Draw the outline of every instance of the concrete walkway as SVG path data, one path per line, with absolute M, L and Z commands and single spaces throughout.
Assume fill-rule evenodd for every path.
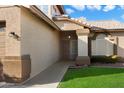
M 63 77 L 68 68 L 73 62 L 58 62 L 49 67 L 38 75 L 26 82 L 22 85 L 11 86 L 7 86 L 7 87 L 18 88 L 56 88 Z

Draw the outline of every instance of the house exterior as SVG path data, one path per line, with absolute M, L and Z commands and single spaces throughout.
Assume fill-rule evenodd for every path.
M 61 38 L 61 49 L 62 51 L 61 56 L 62 58 L 60 59 L 67 60 L 76 60 L 76 64 L 80 65 L 85 64 L 90 64 L 90 59 L 89 54 L 90 56 L 89 50 L 88 48 L 90 47 L 88 43 L 89 40 L 90 28 L 89 26 L 81 23 L 77 21 L 70 19 L 66 17 L 61 17 L 57 16 L 59 17 L 54 18 L 55 23 L 62 29 Z
M 34 6 L 2 6 L 0 9 L 0 22 L 1 26 L 0 39 L 0 54 L 1 58 L 0 58 L 3 65 L 3 69 L 4 73 L 8 79 L 8 81 L 15 82 L 22 82 L 27 79 L 33 77 L 48 67 L 55 62 L 59 61 L 60 55 L 60 50 L 59 45 L 60 41 L 59 40 L 60 36 L 59 34 L 61 30 L 54 22 L 54 21 L 49 18 L 50 16 L 49 17 L 42 12 L 38 7 Z M 62 12 L 61 13 L 62 9 L 56 12 L 61 15 L 64 11 Z M 58 9 L 62 7 L 58 6 L 52 6 L 55 7 Z
M 122 23 L 114 22 L 107 24 L 108 22 L 107 21 L 105 26 L 105 22 L 100 23 L 94 22 L 86 22 L 84 23 L 80 20 L 75 20 L 68 17 L 65 12 L 62 5 L 46 5 L 42 6 L 38 5 L 31 5 L 29 6 L 0 6 L 0 60 L 3 65 L 3 72 L 8 82 L 22 82 L 35 76 L 46 69 L 47 68 L 54 63 L 63 60 L 73 61 L 74 62 L 78 65 L 89 65 L 90 63 L 90 57 L 94 55 L 105 55 L 107 56 L 116 54 L 117 55 L 123 57 L 124 54 L 123 49 L 124 45 L 123 41 L 124 35 L 123 25 Z M 112 28 L 109 28 L 111 23 Z M 118 28 L 114 28 L 116 23 L 116 27 Z M 120 26 L 119 28 L 119 24 L 121 24 Z

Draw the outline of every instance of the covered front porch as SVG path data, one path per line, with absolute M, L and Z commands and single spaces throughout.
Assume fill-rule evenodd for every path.
M 78 65 L 86 65 L 84 64 L 89 65 L 90 63 L 90 48 L 89 39 L 90 29 L 87 27 L 81 24 L 77 23 L 76 22 L 71 20 L 72 19 L 65 18 L 61 18 L 55 21 L 57 25 L 61 28 L 62 31 L 60 33 L 60 39 L 61 45 L 60 43 L 61 56 L 61 60 L 67 60 L 76 61 L 74 62 Z

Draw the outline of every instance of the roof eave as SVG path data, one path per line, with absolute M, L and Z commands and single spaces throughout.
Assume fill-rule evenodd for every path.
M 124 29 L 102 29 L 100 30 L 93 30 L 96 32 L 124 32 Z
M 53 20 L 52 20 L 47 16 L 39 9 L 38 10 L 37 6 L 33 5 L 29 5 L 31 6 L 28 8 L 24 6 L 22 6 L 28 9 L 33 13 L 40 17 L 41 18 L 55 29 L 61 31 L 61 29 L 57 26 Z
M 54 21 L 69 21 L 77 24 L 81 26 L 83 26 L 90 29 L 91 27 L 85 24 L 80 23 L 76 21 L 72 20 L 68 18 L 58 18 L 56 19 L 55 17 Z

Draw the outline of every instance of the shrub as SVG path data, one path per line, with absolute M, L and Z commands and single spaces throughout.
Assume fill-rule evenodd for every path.
M 110 56 L 92 56 L 91 58 L 91 62 L 96 62 L 109 63 L 114 63 L 118 61 L 118 56 L 117 55 L 114 55 Z

